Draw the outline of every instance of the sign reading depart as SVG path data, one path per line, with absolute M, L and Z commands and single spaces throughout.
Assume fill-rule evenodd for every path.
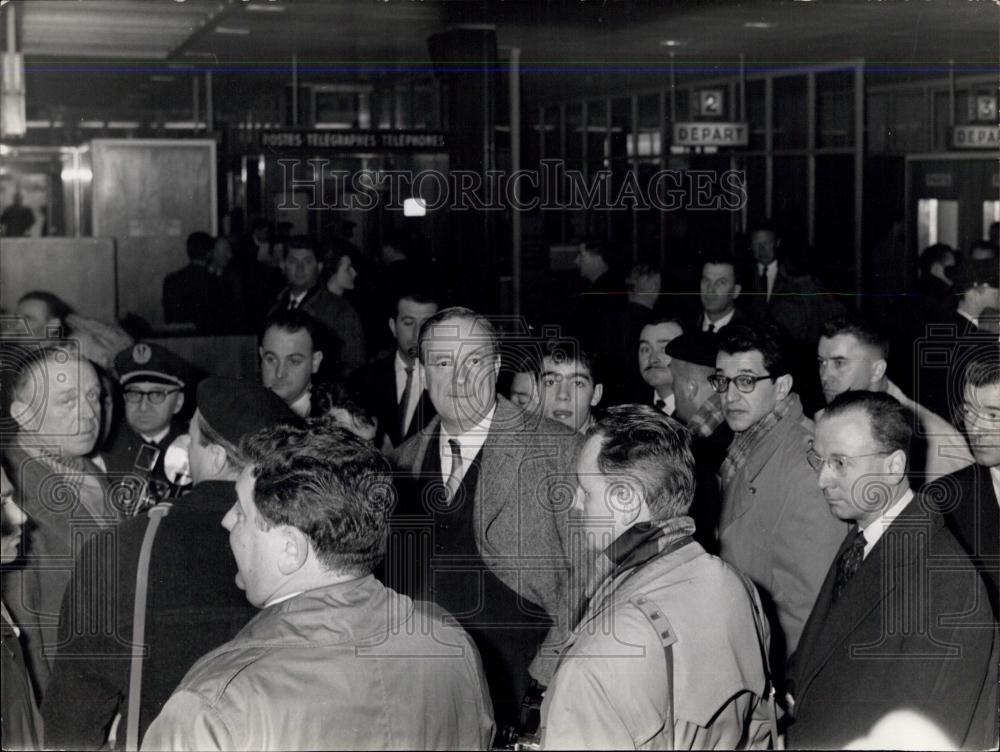
M 415 131 L 306 130 L 272 130 L 260 132 L 260 146 L 266 148 L 289 149 L 313 149 L 347 151 L 447 151 L 446 135 L 441 132 Z
M 952 133 L 952 148 L 961 149 L 972 149 L 995 148 L 1000 147 L 1000 126 L 994 125 L 968 125 L 964 126 L 954 126 Z
M 748 124 L 744 122 L 680 122 L 673 125 L 673 145 L 682 146 L 748 146 Z

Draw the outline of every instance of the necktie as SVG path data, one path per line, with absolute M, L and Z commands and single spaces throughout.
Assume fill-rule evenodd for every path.
M 289 300 L 288 309 L 290 310 L 294 310 L 298 307 L 299 303 L 299 300 L 291 298 Z
M 769 302 L 767 270 L 767 266 L 760 266 L 759 287 L 759 291 L 763 294 L 765 303 Z
M 448 439 L 451 452 L 451 465 L 450 472 L 445 485 L 446 501 L 450 504 L 458 490 L 461 482 L 461 477 L 462 457 L 460 453 L 460 442 L 456 439 Z
M 661 412 L 665 412 L 666 403 L 663 399 L 657 398 L 654 402 L 654 408 Z
M 835 601 L 839 598 L 847 583 L 854 575 L 860 566 L 863 559 L 864 549 L 867 542 L 862 531 L 858 528 L 853 541 L 849 547 L 845 549 L 838 559 L 833 595 Z
M 715 327 L 714 323 L 709 322 L 705 331 L 709 333 L 715 333 Z
M 413 367 L 408 365 L 405 369 L 406 373 L 406 379 L 404 389 L 398 407 L 398 421 L 401 439 L 406 437 L 406 425 L 407 409 L 413 376 Z

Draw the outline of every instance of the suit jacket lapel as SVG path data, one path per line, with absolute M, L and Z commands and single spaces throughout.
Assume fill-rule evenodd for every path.
M 790 415 L 784 418 L 765 435 L 751 452 L 742 468 L 736 474 L 734 487 L 725 489 L 725 498 L 719 528 L 720 532 L 737 519 L 745 515 L 758 501 L 758 494 L 752 493 L 745 486 L 752 487 L 761 471 L 777 450 L 784 438 L 788 427 L 797 420 Z
M 478 522 L 476 535 L 481 535 L 480 550 L 498 554 L 498 548 L 489 544 L 489 538 L 505 540 L 519 540 L 519 514 L 501 514 L 515 500 L 519 485 L 519 467 L 523 452 L 523 437 L 524 425 L 517 408 L 503 398 L 498 397 L 497 407 L 489 433 L 481 453 L 479 475 L 476 493 Z

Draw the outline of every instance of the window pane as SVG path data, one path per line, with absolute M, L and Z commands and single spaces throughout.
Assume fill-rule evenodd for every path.
M 578 161 L 582 159 L 583 153 L 583 126 L 582 103 L 567 104 L 565 109 L 566 125 L 566 162 Z
M 845 147 L 854 144 L 854 75 L 852 71 L 837 71 L 835 72 L 818 74 L 816 78 L 817 98 L 817 122 L 818 126 L 817 147 Z
M 763 151 L 766 147 L 766 117 L 765 84 L 763 80 L 748 82 L 746 87 L 747 99 L 747 115 L 750 131 L 749 150 Z
M 612 159 L 625 157 L 633 155 L 632 142 L 631 109 L 632 102 L 631 98 L 617 98 L 612 100 L 611 121 L 611 151 L 610 155 Z
M 602 100 L 588 101 L 588 116 L 587 143 L 588 159 L 593 162 L 602 162 L 608 157 L 609 151 L 607 140 L 608 117 L 606 101 Z
M 551 106 L 544 109 L 544 156 L 547 158 L 561 158 L 562 152 L 561 112 L 559 106 Z
M 774 138 L 773 145 L 775 149 L 799 149 L 807 147 L 807 81 L 804 75 L 774 78 L 774 122 Z

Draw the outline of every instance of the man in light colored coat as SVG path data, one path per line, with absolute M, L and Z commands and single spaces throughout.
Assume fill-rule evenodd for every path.
M 589 433 L 577 463 L 577 487 L 572 510 L 582 517 L 579 531 L 598 554 L 588 589 L 589 606 L 577 625 L 542 706 L 542 746 L 547 749 L 699 749 L 768 748 L 774 731 L 766 662 L 768 631 L 756 591 L 749 581 L 718 558 L 711 556 L 693 539 L 694 521 L 687 515 L 695 487 L 694 462 L 686 429 L 649 405 L 613 406 Z
M 721 468 L 723 498 L 719 531 L 720 557 L 753 579 L 776 620 L 772 656 L 776 671 L 794 651 L 828 568 L 846 532 L 846 526 L 831 515 L 805 457 L 813 437 L 813 422 L 803 414 L 799 398 L 792 390 L 793 380 L 787 369 L 778 332 L 774 325 L 729 326 L 720 334 L 715 374 L 709 378 L 717 392 L 724 395 L 725 421 L 736 434 Z
M 369 443 L 332 423 L 304 428 L 281 426 L 262 430 L 242 443 L 250 463 L 237 480 L 237 500 L 223 520 L 238 569 L 235 582 L 261 611 L 234 639 L 203 657 L 194 665 L 146 733 L 143 749 L 485 749 L 494 733 L 489 699 L 477 651 L 468 636 L 429 604 L 419 604 L 383 586 L 370 573 L 384 552 L 386 517 L 392 489 L 388 463 Z

